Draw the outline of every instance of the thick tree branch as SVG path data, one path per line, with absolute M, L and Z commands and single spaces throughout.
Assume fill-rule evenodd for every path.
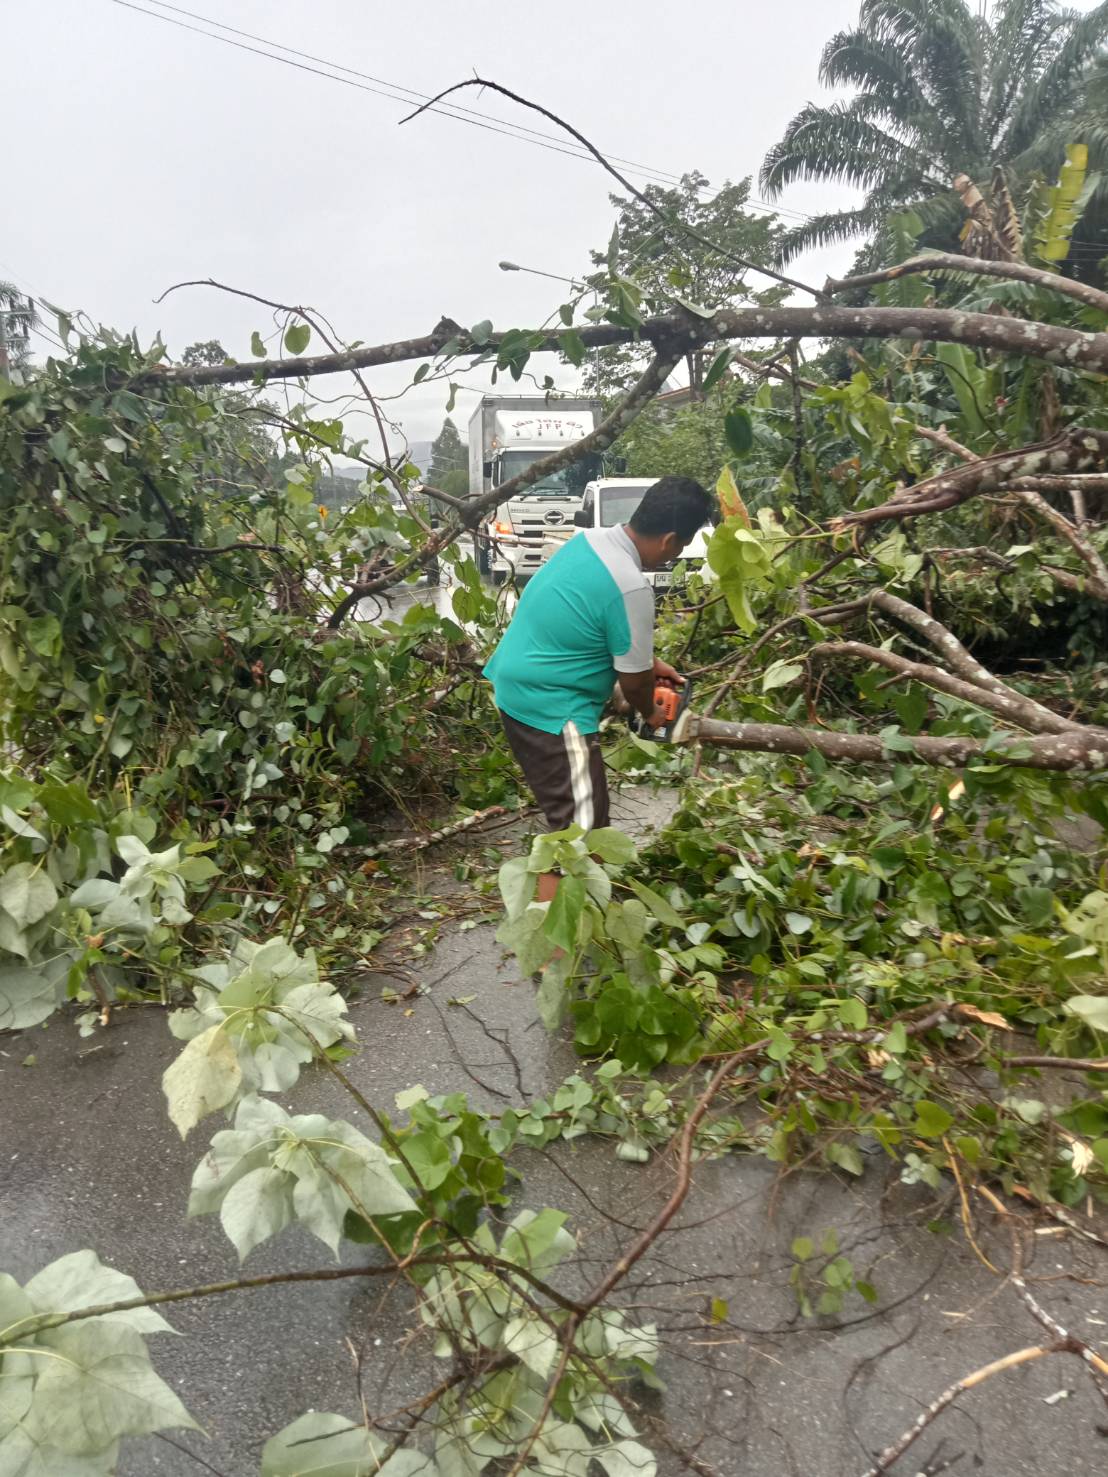
M 1048 522 L 1064 541 L 1070 544 L 1089 572 L 1085 585 L 1085 592 L 1108 604 L 1108 567 L 1098 551 L 1079 528 L 1045 500 L 1039 492 L 1025 487 L 1016 489 L 1016 496 Z
M 902 339 L 912 342 L 950 342 L 1038 359 L 1072 368 L 1108 373 L 1108 333 L 1090 333 L 1010 317 L 927 308 L 858 308 L 819 306 L 721 308 L 705 319 L 682 310 L 648 319 L 636 329 L 603 323 L 574 330 L 588 348 L 644 341 L 676 352 L 677 357 L 720 340 L 797 338 Z M 136 387 L 261 383 L 280 378 L 302 378 L 433 358 L 452 340 L 458 341 L 458 353 L 479 353 L 498 348 L 503 335 L 495 333 L 479 345 L 449 320 L 443 320 L 432 333 L 419 337 L 335 353 L 225 365 L 157 367 L 121 383 Z M 546 332 L 536 351 L 561 352 L 565 330 Z
M 897 280 L 912 274 L 937 275 L 972 275 L 1020 281 L 1070 297 L 1086 305 L 1108 313 L 1108 294 L 1057 273 L 1032 267 L 1024 263 L 989 260 L 950 253 L 935 253 L 913 258 L 886 269 L 843 279 L 827 279 L 823 290 L 825 295 L 832 296 L 851 290 Z
M 339 604 L 328 621 L 329 628 L 338 629 L 347 614 L 361 599 L 392 587 L 413 570 L 427 564 L 464 531 L 475 527 L 484 513 L 502 504 L 552 473 L 572 464 L 591 452 L 602 451 L 612 444 L 661 389 L 680 356 L 659 354 L 647 367 L 636 384 L 597 428 L 579 441 L 569 443 L 481 497 L 468 500 L 457 522 L 447 523 L 424 548 L 371 580 L 355 585 Z
M 911 603 L 882 589 L 874 592 L 870 598 L 872 605 L 917 631 L 933 647 L 940 653 L 946 666 L 970 683 L 1002 697 L 1014 698 L 1035 708 L 1038 731 L 1060 733 L 1085 730 L 1083 726 L 1072 722 L 1016 692 L 982 665 L 946 626 Z
M 1015 480 L 1011 485 L 1018 490 L 1024 489 L 1046 493 L 1069 493 L 1076 489 L 1082 492 L 1108 492 L 1108 473 L 1089 473 L 1070 476 L 1030 476 Z
M 1030 732 L 1037 733 L 1057 733 L 1063 726 L 1066 731 L 1085 732 L 1082 725 L 1059 719 L 1054 722 L 1044 721 L 1045 710 L 1038 704 L 1011 691 L 1001 692 L 986 689 L 973 682 L 955 676 L 932 664 L 917 662 L 888 650 L 857 641 L 820 642 L 808 650 L 808 657 L 849 657 L 878 665 L 904 678 L 917 681 L 934 689 L 987 710 Z M 1108 732 L 1103 732 L 1103 740 L 1108 745 Z
M 899 520 L 951 508 L 979 495 L 1004 490 L 1016 480 L 1028 476 L 1092 470 L 1108 462 L 1108 431 L 1087 427 L 1068 429 L 1049 441 L 982 458 L 900 491 L 889 501 L 876 507 L 854 511 L 831 520 L 831 530 L 868 525 L 892 519 Z
M 946 768 L 961 768 L 978 758 L 992 764 L 1060 772 L 1103 772 L 1108 770 L 1108 735 L 1098 730 L 1042 735 L 1031 739 L 1018 735 L 997 739 L 987 748 L 972 738 L 915 736 L 904 740 L 911 747 L 889 750 L 880 736 L 757 723 L 729 723 L 693 714 L 681 740 L 750 752 L 785 753 L 802 756 L 814 750 L 830 760 L 861 764 L 919 763 Z

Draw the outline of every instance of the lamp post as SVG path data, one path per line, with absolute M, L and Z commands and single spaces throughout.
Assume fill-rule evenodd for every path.
M 586 285 L 574 279 L 570 279 L 563 276 L 523 266 L 510 261 L 503 260 L 498 263 L 500 270 L 507 272 L 521 272 L 563 282 L 581 290 L 586 290 Z M 594 373 L 596 381 L 596 393 L 599 393 L 599 346 L 594 346 Z M 598 302 L 598 294 L 593 290 L 594 304 Z

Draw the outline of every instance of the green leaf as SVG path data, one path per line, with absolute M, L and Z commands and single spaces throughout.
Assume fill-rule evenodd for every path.
M 772 663 L 764 672 L 762 682 L 762 691 L 765 693 L 794 682 L 804 674 L 804 667 L 801 663 L 791 662 L 781 659 Z
M 562 333 L 560 337 L 561 348 L 566 357 L 575 367 L 580 365 L 585 359 L 587 354 L 587 348 L 578 331 L 568 327 Z
M 908 1040 L 906 1029 L 904 1023 L 898 1021 L 892 1026 L 882 1042 L 883 1048 L 891 1054 L 901 1054 L 907 1050 Z
M 308 325 L 301 323 L 290 325 L 284 334 L 284 343 L 286 348 L 291 355 L 296 356 L 302 355 L 311 338 L 311 330 Z
M 1108 1033 L 1108 996 L 1076 995 L 1065 1001 L 1063 1007 L 1066 1012 L 1080 1018 L 1088 1026 L 1097 1031 Z
M 813 1256 L 815 1247 L 812 1239 L 806 1236 L 801 1236 L 794 1239 L 791 1246 L 791 1255 L 799 1262 L 806 1262 Z
M 544 924 L 544 932 L 553 944 L 569 954 L 576 950 L 580 920 L 586 899 L 586 886 L 581 878 L 565 875 L 560 880 L 553 899 L 549 906 Z
M 857 1030 L 865 1029 L 868 1019 L 868 1014 L 865 1003 L 859 998 L 854 996 L 837 1001 L 837 1007 L 840 1019 L 846 1027 Z
M 528 1368 L 541 1379 L 546 1380 L 558 1355 L 560 1345 L 556 1334 L 533 1315 L 524 1315 L 509 1320 L 503 1329 L 502 1342 L 507 1349 L 521 1359 Z
M 953 1116 L 944 1108 L 930 1100 L 920 1100 L 916 1105 L 916 1120 L 913 1126 L 915 1132 L 924 1137 L 939 1138 L 946 1134 L 954 1121 Z
M 237 1053 L 222 1023 L 217 1023 L 192 1039 L 163 1075 L 162 1084 L 168 1103 L 169 1116 L 183 1138 L 209 1113 L 229 1104 L 238 1092 L 243 1079 Z
M 41 1269 L 26 1285 L 24 1290 L 38 1313 L 78 1311 L 102 1304 L 125 1301 L 142 1296 L 141 1290 L 133 1278 L 101 1262 L 95 1251 L 85 1249 L 62 1256 Z M 141 1307 L 100 1315 L 91 1322 L 98 1324 L 119 1323 L 139 1333 L 173 1332 L 166 1320 L 153 1308 Z
M 255 357 L 264 359 L 267 355 L 266 347 L 258 331 L 255 330 L 252 334 L 251 341 L 251 352 Z
M 687 922 L 662 895 L 634 878 L 627 878 L 627 884 L 645 906 L 650 914 L 665 926 L 672 928 L 686 929 Z
M 854 1145 L 835 1140 L 827 1146 L 826 1154 L 829 1161 L 840 1166 L 852 1175 L 859 1176 L 863 1174 L 864 1167 L 860 1154 Z
M 313 1411 L 299 1418 L 267 1441 L 262 1452 L 260 1477 L 377 1477 L 382 1446 L 364 1427 L 341 1415 Z M 435 1477 L 429 1465 L 428 1477 Z
M 65 997 L 65 977 L 63 972 L 59 983 L 54 981 L 39 969 L 16 965 L 2 965 L 0 969 L 0 1030 L 24 1029 L 38 1024 L 49 1017 Z
M 710 1306 L 710 1316 L 712 1325 L 718 1325 L 726 1322 L 729 1314 L 729 1305 L 727 1300 L 719 1297 L 713 1297 Z
M 285 1172 L 272 1167 L 264 1166 L 249 1171 L 234 1183 L 224 1197 L 220 1213 L 221 1225 L 242 1259 L 256 1246 L 281 1230 L 294 1219 L 291 1194 L 292 1184 Z
M 215 1133 L 210 1149 L 193 1174 L 189 1215 L 209 1214 L 219 1210 L 224 1228 L 243 1258 L 255 1246 L 296 1218 L 337 1254 L 347 1212 L 375 1218 L 409 1213 L 416 1209 L 414 1200 L 396 1177 L 391 1160 L 381 1148 L 346 1122 L 328 1120 L 321 1115 L 290 1115 L 268 1099 L 247 1096 L 238 1105 L 234 1128 Z
M 810 931 L 812 927 L 812 920 L 808 915 L 790 911 L 785 913 L 785 919 L 789 932 L 797 936 L 802 935 Z
M 53 882 L 40 865 L 24 862 L 8 868 L 0 877 L 0 905 L 20 929 L 24 929 L 44 918 L 56 905 L 58 898 Z
M 469 331 L 469 337 L 476 346 L 483 346 L 488 342 L 491 336 L 493 326 L 491 320 L 485 319 L 474 325 Z
M 1 804 L 0 809 L 0 817 L 8 827 L 15 835 L 28 839 L 43 842 L 46 838 L 28 822 L 24 820 L 6 804 Z
M 729 347 L 719 352 L 710 366 L 704 377 L 701 390 L 706 393 L 720 380 L 731 362 L 734 350 Z
M 559 960 L 549 961 L 543 970 L 536 996 L 536 1004 L 544 1027 L 549 1031 L 555 1030 L 563 1020 L 568 1002 L 566 983 L 569 971 L 573 968 L 573 955 L 566 954 Z
M 605 1470 L 607 1477 L 656 1477 L 657 1463 L 654 1454 L 639 1442 L 629 1439 L 622 1439 L 606 1447 L 593 1448 L 591 1455 Z M 577 1466 L 571 1467 L 567 1465 L 563 1470 L 568 1474 L 584 1470 Z
M 499 887 L 509 919 L 514 919 L 521 916 L 534 897 L 536 874 L 531 871 L 528 865 L 528 859 L 524 857 L 514 857 L 504 862 L 500 867 L 498 877 Z
M 528 1210 L 521 1211 L 513 1218 L 501 1242 L 500 1254 L 503 1259 L 528 1268 L 538 1275 L 543 1276 L 576 1250 L 576 1239 L 563 1227 L 567 1217 L 563 1211 L 547 1208 L 538 1213 Z
M 1092 943 L 1108 944 L 1108 893 L 1099 890 L 1087 894 L 1074 910 L 1062 910 L 1063 923 L 1067 931 Z
M 772 1060 L 779 1063 L 786 1061 L 793 1052 L 794 1044 L 792 1038 L 785 1031 L 778 1027 L 770 1026 L 767 1031 L 770 1041 L 766 1051 L 767 1056 Z
M 753 445 L 753 423 L 751 415 L 745 407 L 737 406 L 730 410 L 724 418 L 724 435 L 729 448 L 736 457 L 745 457 Z
M 602 861 L 612 864 L 621 865 L 633 862 L 637 854 L 635 842 L 623 832 L 613 827 L 596 828 L 587 834 L 585 842 L 589 852 L 599 856 Z
M 22 1425 L 30 1439 L 74 1456 L 100 1451 L 123 1436 L 148 1434 L 168 1428 L 199 1429 L 175 1393 L 153 1371 L 142 1335 L 123 1325 L 95 1320 L 64 1325 L 36 1336 L 36 1343 L 57 1356 L 40 1360 L 33 1401 Z

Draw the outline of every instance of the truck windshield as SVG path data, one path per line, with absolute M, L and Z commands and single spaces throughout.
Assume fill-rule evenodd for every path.
M 646 486 L 636 488 L 613 488 L 600 490 L 599 523 L 601 527 L 610 527 L 628 522 L 638 507 L 647 490 Z
M 593 474 L 592 465 L 596 458 L 586 458 L 583 463 L 578 463 L 551 474 L 526 489 L 520 496 L 553 499 L 580 498 L 585 483 Z M 513 478 L 550 454 L 550 450 L 507 450 L 500 454 L 498 485 Z

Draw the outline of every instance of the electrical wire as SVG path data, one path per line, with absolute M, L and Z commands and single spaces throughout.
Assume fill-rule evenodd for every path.
M 430 101 L 430 95 L 277 42 L 170 3 L 166 0 L 146 0 L 147 4 L 182 15 L 281 52 L 324 66 L 334 71 L 347 74 L 406 95 L 407 102 L 425 103 Z M 562 145 L 569 143 L 564 138 L 458 104 L 445 104 L 440 107 L 446 115 L 463 114 L 507 127 L 519 133 Z M 674 185 L 679 184 L 681 178 L 669 171 L 655 169 L 628 159 L 612 155 L 612 161 L 658 177 L 666 177 Z M 439 106 L 432 111 L 441 111 Z
M 110 0 L 113 4 L 246 52 L 410 107 L 413 101 L 427 102 L 430 95 L 282 44 L 160 0 L 149 0 L 150 4 L 214 28 L 210 31 L 128 0 Z M 572 158 L 594 163 L 592 156 L 569 141 L 461 105 L 439 104 L 428 111 Z M 680 176 L 613 155 L 609 158 L 663 188 L 671 189 L 680 185 Z M 751 196 L 747 203 L 751 208 L 797 220 L 810 220 L 811 214 L 771 204 Z M 259 46 L 247 45 L 246 41 L 258 42 Z M 237 42 L 231 36 L 247 38 Z

